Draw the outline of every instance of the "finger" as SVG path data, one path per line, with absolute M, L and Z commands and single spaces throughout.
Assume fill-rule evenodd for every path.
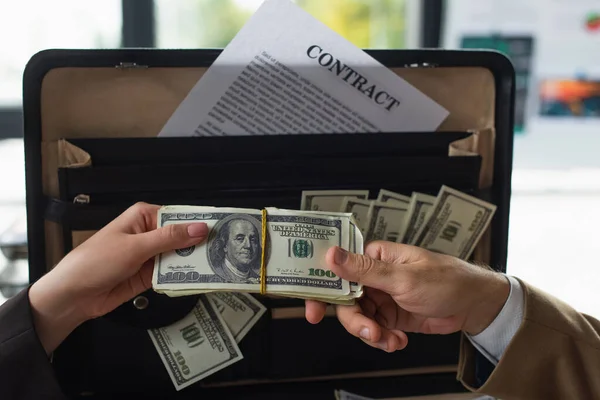
M 204 223 L 193 223 L 191 224 L 172 224 L 144 233 L 139 234 L 134 236 L 135 240 L 138 241 L 139 247 L 143 253 L 144 258 L 150 258 L 158 254 L 173 250 L 187 248 L 196 245 L 205 239 L 208 234 L 208 226 Z
M 99 316 L 104 313 L 111 311 L 122 304 L 130 300 L 139 294 L 145 291 L 149 288 L 148 283 L 143 275 L 149 273 L 143 271 L 150 271 L 150 286 L 151 282 L 152 271 L 147 263 L 146 263 L 139 272 L 128 279 L 119 283 L 119 284 L 112 289 L 107 297 L 106 302 L 102 304 L 104 311 L 103 313 L 98 312 L 95 316 Z
M 390 296 L 390 295 L 376 289 L 366 287 L 364 288 L 366 297 L 374 306 L 375 312 L 373 313 L 372 318 L 379 322 L 383 326 L 393 330 L 396 329 L 403 331 L 415 332 L 418 331 L 417 320 L 415 316 L 398 305 Z
M 400 330 L 390 330 L 391 333 L 395 335 L 398 340 L 398 345 L 397 350 L 403 350 L 408 344 L 408 337 L 406 333 Z
M 363 314 L 372 319 L 377 311 L 377 307 L 375 303 L 369 297 L 365 297 L 359 301 L 361 307 L 363 311 Z
M 373 320 L 365 316 L 362 312 L 360 306 L 355 305 L 353 306 L 339 306 L 336 308 L 336 312 L 338 319 L 345 329 L 351 334 L 372 343 L 377 343 L 381 338 L 381 327 Z
M 373 319 L 381 326 L 385 328 L 390 328 L 392 327 L 387 318 L 385 314 L 378 312 L 374 315 Z
M 142 291 L 146 290 L 152 287 L 152 281 L 154 266 L 154 259 L 152 259 L 145 262 L 139 272 L 142 283 L 144 289 Z
M 317 324 L 322 321 L 325 315 L 327 307 L 327 304 L 318 301 L 312 300 L 306 300 L 305 303 L 306 306 L 305 311 L 305 316 L 308 322 L 312 324 Z
M 382 327 L 373 320 L 365 316 L 361 311 L 360 306 L 338 306 L 336 310 L 339 321 L 349 333 L 371 346 L 388 352 L 392 352 L 398 350 L 402 344 L 400 338 L 390 330 Z
M 151 230 L 156 229 L 158 212 L 162 206 L 139 202 L 128 208 L 128 209 L 119 217 L 111 222 L 111 224 L 115 224 L 124 232 L 132 234 L 137 234 L 147 232 Z
M 382 334 L 380 339 L 378 343 L 372 343 L 362 340 L 371 346 L 385 351 L 391 353 L 402 349 L 406 346 L 407 340 L 403 341 L 394 331 L 386 328 L 382 328 Z M 403 336 L 406 337 L 406 335 Z
M 403 269 L 401 265 L 395 265 L 387 262 L 376 260 L 370 257 L 358 254 L 351 253 L 339 247 L 333 247 L 326 253 L 326 261 L 330 269 L 337 275 L 348 281 L 357 282 L 370 287 L 382 290 L 388 293 L 393 292 L 398 283 L 402 281 L 402 273 Z
M 412 313 L 399 306 L 389 295 L 377 290 L 370 288 L 365 288 L 366 297 L 374 306 L 376 311 L 371 317 L 383 326 L 393 331 L 431 333 L 447 333 L 442 330 L 440 332 L 428 330 L 431 323 L 432 319 Z M 443 321 L 449 320 L 444 317 Z

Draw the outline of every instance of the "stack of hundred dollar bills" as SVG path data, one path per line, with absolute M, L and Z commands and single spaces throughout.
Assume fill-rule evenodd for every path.
M 238 292 L 261 293 L 261 270 L 266 282 L 265 294 L 302 299 L 312 299 L 334 304 L 353 304 L 362 294 L 362 286 L 337 277 L 327 266 L 325 256 L 330 247 L 338 246 L 351 252 L 363 254 L 363 241 L 382 240 L 408 244 L 465 259 L 469 258 L 495 213 L 497 206 L 443 185 L 437 196 L 414 192 L 408 196 L 381 189 L 376 199 L 369 199 L 369 190 L 327 191 L 306 191 L 302 193 L 301 210 L 266 209 L 266 240 L 263 241 L 262 210 L 190 206 L 165 206 L 159 210 L 158 226 L 195 222 L 207 222 L 210 231 L 208 239 L 199 245 L 162 254 L 156 257 L 153 279 L 153 290 L 173 297 L 214 292 Z M 264 257 L 264 269 L 260 268 Z
M 162 254 L 156 257 L 153 279 L 153 290 L 173 297 L 214 292 L 236 292 L 261 293 L 261 275 L 264 274 L 266 294 L 303 299 L 313 299 L 335 304 L 351 304 L 362 295 L 362 288 L 335 275 L 327 266 L 325 259 L 326 252 L 332 247 L 338 246 L 349 251 L 362 254 L 363 248 L 363 235 L 356 225 L 352 213 L 289 210 L 266 208 L 266 240 L 263 241 L 263 210 L 189 206 L 164 206 L 158 212 L 158 226 L 196 222 L 206 222 L 210 232 L 207 240 L 199 245 Z

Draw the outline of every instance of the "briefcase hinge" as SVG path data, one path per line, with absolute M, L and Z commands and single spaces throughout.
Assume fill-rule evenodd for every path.
M 133 62 L 120 62 L 119 64 L 115 66 L 115 68 L 124 70 L 125 69 L 146 69 L 149 67 L 146 65 L 138 65 L 137 63 Z
M 75 204 L 89 204 L 90 202 L 90 195 L 80 194 L 76 196 L 75 195 L 73 202 Z

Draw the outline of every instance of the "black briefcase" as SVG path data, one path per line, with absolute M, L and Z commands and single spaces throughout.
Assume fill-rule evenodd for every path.
M 47 50 L 33 56 L 24 74 L 24 108 L 30 281 L 37 280 L 70 251 L 135 202 L 260 208 L 270 206 L 299 210 L 302 190 L 369 189 L 372 198 L 382 188 L 410 195 L 413 190 L 437 195 L 441 185 L 448 185 L 491 202 L 499 208 L 472 257 L 502 271 L 506 264 L 513 139 L 514 70 L 510 61 L 499 53 L 486 51 L 398 50 L 368 52 L 374 57 L 451 112 L 437 132 L 274 136 L 157 138 L 160 129 L 220 52 L 212 50 Z M 149 291 L 143 294 L 150 304 L 140 311 L 130 301 L 106 316 L 83 324 L 55 351 L 52 362 L 64 391 L 74 397 L 111 398 L 124 392 L 135 398 L 241 398 L 332 399 L 334 389 L 343 389 L 372 397 L 397 397 L 465 391 L 456 378 L 460 334 L 436 336 L 410 335 L 407 349 L 391 355 L 369 347 L 346 332 L 332 314 L 316 327 L 305 322 L 303 301 L 256 296 L 269 310 L 239 345 L 245 359 L 177 393 L 146 330 L 170 324 L 188 314 L 196 302 L 197 297 L 171 298 Z

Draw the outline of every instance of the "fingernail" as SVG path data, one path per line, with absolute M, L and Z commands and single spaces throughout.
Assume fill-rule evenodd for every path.
M 377 344 L 378 347 L 383 350 L 386 351 L 388 350 L 388 344 L 386 340 L 383 340 L 378 343 Z
M 367 327 L 363 327 L 360 331 L 359 333 L 360 337 L 366 340 L 370 340 L 370 331 Z
M 341 248 L 337 248 L 334 257 L 334 259 L 337 265 L 344 265 L 348 258 L 348 252 L 345 250 Z
M 206 236 L 208 232 L 208 226 L 204 223 L 193 223 L 195 224 L 190 224 L 187 229 L 188 233 L 190 237 L 199 237 Z

